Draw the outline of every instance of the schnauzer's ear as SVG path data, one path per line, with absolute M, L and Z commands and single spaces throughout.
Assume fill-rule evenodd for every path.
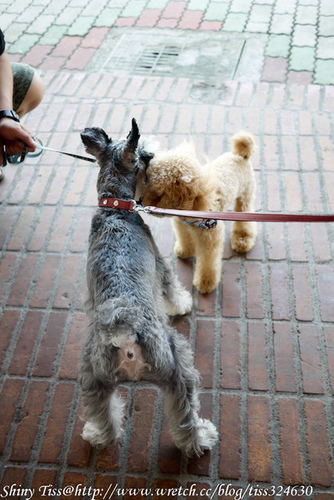
M 131 169 L 135 162 L 136 158 L 138 143 L 140 136 L 138 126 L 136 121 L 133 117 L 132 122 L 132 128 L 127 137 L 126 141 L 122 155 L 123 160 Z
M 137 148 L 139 139 L 140 138 L 139 129 L 136 121 L 134 117 L 132 120 L 132 128 L 127 137 L 127 143 L 126 148 L 127 148 L 133 152 Z
M 96 127 L 91 128 L 85 128 L 84 132 L 81 135 L 82 142 L 84 143 L 86 151 L 90 154 L 95 155 L 93 156 L 98 157 L 103 154 L 108 145 L 111 143 L 111 140 L 103 129 Z

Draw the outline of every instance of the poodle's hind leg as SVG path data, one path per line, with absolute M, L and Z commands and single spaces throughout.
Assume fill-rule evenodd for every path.
M 204 229 L 194 228 L 194 236 L 196 236 L 196 248 L 197 246 L 195 269 L 193 283 L 200 293 L 205 294 L 212 292 L 219 284 L 221 277 L 222 262 L 224 245 L 224 234 L 225 230 L 223 221 L 218 221 L 216 228 L 210 229 Z
M 188 456 L 199 456 L 203 454 L 205 450 L 210 450 L 215 444 L 218 438 L 218 433 L 213 423 L 206 419 L 199 418 L 198 414 L 200 407 L 198 396 L 199 375 L 193 364 L 192 354 L 185 339 L 180 336 L 173 337 L 174 350 L 173 348 L 175 366 L 174 377 L 170 382 L 170 386 L 166 389 L 166 410 L 169 421 L 170 431 L 176 446 L 180 449 Z
M 181 218 L 174 217 L 172 221 L 173 226 L 176 237 L 176 241 L 174 247 L 174 251 L 177 256 L 182 259 L 186 259 L 190 258 L 194 256 L 196 251 L 195 243 L 192 236 L 192 232 L 190 228 L 183 222 Z
M 234 221 L 232 225 L 231 234 L 231 248 L 239 253 L 244 253 L 250 250 L 254 245 L 256 240 L 257 232 L 257 226 L 256 222 L 250 221 Z M 251 212 L 254 210 L 253 205 L 253 200 L 246 197 L 239 197 L 235 201 L 234 211 L 239 212 Z

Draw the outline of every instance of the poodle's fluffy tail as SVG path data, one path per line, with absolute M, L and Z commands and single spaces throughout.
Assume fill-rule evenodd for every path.
M 253 135 L 245 131 L 241 131 L 234 135 L 231 140 L 232 146 L 232 150 L 233 154 L 241 156 L 245 159 L 249 159 L 254 152 L 256 147 L 255 140 Z

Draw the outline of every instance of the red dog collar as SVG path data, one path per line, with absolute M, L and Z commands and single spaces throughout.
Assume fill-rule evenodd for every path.
M 99 201 L 99 207 L 108 208 L 117 208 L 117 209 L 133 211 L 137 205 L 135 201 L 133 200 L 128 201 L 120 199 L 114 198 L 102 197 Z

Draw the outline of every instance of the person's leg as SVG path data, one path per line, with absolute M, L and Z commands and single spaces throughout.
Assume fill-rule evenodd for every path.
M 13 81 L 14 85 L 13 92 L 13 108 L 18 114 L 21 117 L 38 106 L 43 97 L 44 91 L 44 84 L 39 76 L 29 65 L 18 63 L 12 63 Z
M 43 98 L 44 92 L 44 83 L 36 72 L 29 65 L 20 63 L 11 63 L 13 78 L 13 108 L 21 118 L 30 111 L 37 107 Z M 0 167 L 0 181 L 3 180 L 4 176 L 1 164 Z

